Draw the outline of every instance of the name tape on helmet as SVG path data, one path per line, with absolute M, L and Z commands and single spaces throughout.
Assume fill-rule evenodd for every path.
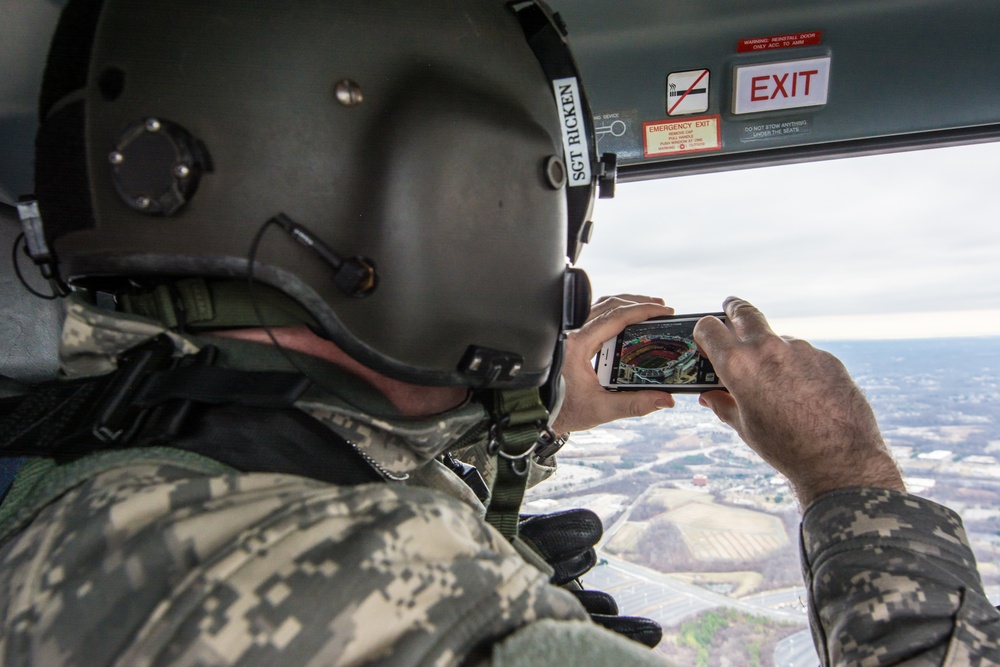
M 592 180 L 589 145 L 584 120 L 581 114 L 582 105 L 578 82 L 576 76 L 552 80 L 555 96 L 559 106 L 564 153 L 568 171 L 568 185 L 572 187 L 589 185 Z

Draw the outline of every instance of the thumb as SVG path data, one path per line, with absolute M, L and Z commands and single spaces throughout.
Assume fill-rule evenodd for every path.
M 718 371 L 721 359 L 729 349 L 733 347 L 735 342 L 733 333 L 717 317 L 707 316 L 702 318 L 697 322 L 693 331 L 693 335 L 700 353 L 711 360 Z

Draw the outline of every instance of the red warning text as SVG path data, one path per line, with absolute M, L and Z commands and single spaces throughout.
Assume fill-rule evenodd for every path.
M 780 96 L 785 98 L 796 97 L 800 92 L 805 96 L 809 96 L 812 77 L 818 74 L 818 70 L 812 69 L 796 72 L 751 77 L 751 100 L 755 102 L 774 99 Z
M 644 156 L 650 157 L 719 150 L 722 149 L 720 117 L 716 115 L 692 118 L 681 120 L 643 123 L 644 145 Z
M 816 45 L 821 43 L 822 30 L 798 33 L 754 38 L 740 40 L 737 45 L 737 53 L 760 51 Z

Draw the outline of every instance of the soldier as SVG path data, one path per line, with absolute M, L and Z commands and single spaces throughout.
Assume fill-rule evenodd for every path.
M 555 587 L 593 564 L 594 518 L 575 513 L 518 523 L 523 488 L 551 473 L 561 433 L 672 403 L 662 394 L 622 397 L 592 412 L 587 391 L 566 402 L 559 372 L 567 331 L 581 328 L 589 313 L 589 287 L 582 271 L 566 266 L 578 253 L 599 179 L 613 179 L 613 165 L 595 157 L 591 118 L 561 24 L 542 3 L 493 0 L 345 2 L 71 0 L 55 33 L 42 88 L 36 166 L 37 200 L 20 205 L 30 255 L 66 302 L 60 381 L 5 401 L 0 433 L 5 470 L 15 475 L 0 504 L 0 657 L 11 665 L 464 664 L 648 663 L 648 649 L 589 620 L 655 645 L 660 628 L 645 619 L 620 618 L 609 596 Z M 595 346 L 627 323 L 671 312 L 656 299 L 603 300 L 573 345 Z M 456 457 L 479 462 L 481 474 Z
M 656 633 L 643 619 L 616 619 L 607 598 L 551 586 L 556 569 L 579 573 L 578 553 L 555 553 L 546 530 L 519 529 L 518 508 L 524 485 L 548 475 L 564 433 L 672 404 L 656 392 L 609 397 L 598 385 L 588 362 L 601 343 L 629 323 L 672 312 L 656 299 L 629 297 L 601 301 L 587 322 L 585 277 L 565 264 L 578 253 L 597 181 L 614 169 L 594 156 L 589 112 L 559 21 L 539 2 L 147 2 L 71 0 L 57 31 L 43 84 L 36 170 L 37 202 L 21 206 L 32 258 L 68 302 L 61 354 L 63 381 L 25 394 L 0 427 L 6 469 L 17 473 L 0 506 L 0 653 L 5 664 L 498 664 L 652 664 L 646 649 L 589 621 L 588 617 L 652 644 Z M 985 598 L 957 516 L 906 494 L 861 394 L 835 361 L 800 342 L 778 339 L 753 307 L 731 300 L 732 332 L 709 318 L 698 327 L 699 342 L 732 392 L 706 394 L 703 401 L 791 480 L 804 507 L 803 544 L 813 626 L 824 663 L 996 663 L 997 616 Z M 574 516 L 557 520 L 558 537 L 593 533 Z M 522 533 L 543 543 L 526 549 Z

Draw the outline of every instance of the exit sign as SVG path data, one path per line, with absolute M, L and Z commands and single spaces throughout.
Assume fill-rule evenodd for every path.
M 735 67 L 734 115 L 823 105 L 827 103 L 831 57 L 815 58 Z

